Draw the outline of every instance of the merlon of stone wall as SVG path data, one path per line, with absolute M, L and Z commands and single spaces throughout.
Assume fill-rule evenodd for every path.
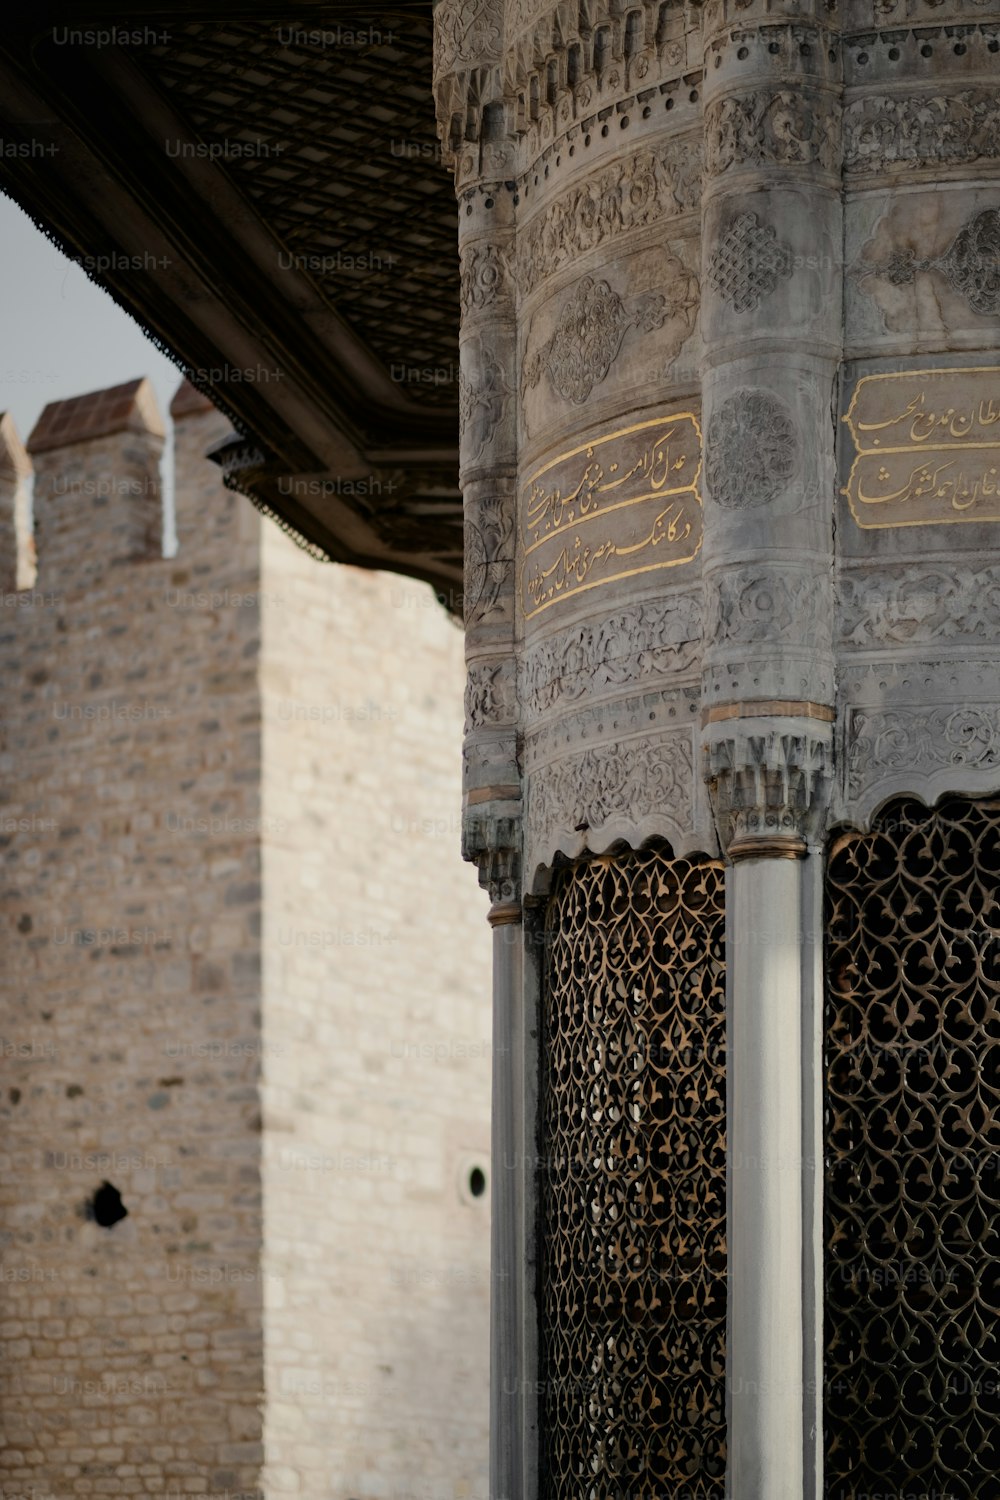
M 164 439 L 164 427 L 149 379 L 143 379 L 47 405 L 28 439 L 27 448 L 35 467 L 35 521 L 40 569 L 39 580 L 46 587 L 69 589 L 88 587 L 113 564 L 158 558 L 162 554 L 161 486 L 159 461 Z

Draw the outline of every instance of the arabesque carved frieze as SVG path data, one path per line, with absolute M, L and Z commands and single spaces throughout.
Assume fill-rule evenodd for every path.
M 702 605 L 700 591 L 689 590 L 668 595 L 660 599 L 619 609 L 597 623 L 583 622 L 527 648 L 522 658 L 520 693 L 523 709 L 529 719 L 537 718 L 565 704 L 573 704 L 591 692 L 598 694 L 613 686 L 625 686 L 658 676 L 685 672 L 697 665 L 702 633 Z
M 838 632 L 843 643 L 863 650 L 888 644 L 901 645 L 933 643 L 995 642 L 1000 618 L 1000 561 L 983 566 L 958 567 L 945 561 L 930 565 L 918 564 L 843 572 L 838 581 Z
M 825 590 L 814 573 L 777 564 L 757 564 L 725 569 L 706 578 L 707 599 L 706 617 L 716 643 L 792 642 L 807 647 L 829 647 Z
M 650 738 L 610 743 L 534 769 L 527 780 L 527 841 L 535 859 L 549 859 L 558 847 L 579 844 L 579 833 L 586 833 L 600 844 L 602 830 L 613 824 L 614 829 L 662 832 L 667 824 L 680 829 L 691 828 L 694 816 L 693 736 L 691 728 L 678 729 Z
M 735 166 L 799 165 L 814 166 L 825 172 L 839 172 L 840 135 L 838 109 L 833 100 L 824 94 L 807 95 L 787 89 L 780 90 L 762 89 L 743 96 L 729 96 L 713 102 L 705 111 L 706 173 L 717 177 Z
M 884 173 L 898 167 L 921 168 L 1000 160 L 1000 94 L 996 89 L 974 88 L 948 94 L 905 96 L 890 94 L 870 94 L 854 100 L 844 108 L 844 170 L 848 175 Z
M 960 706 L 948 705 L 932 709 L 925 704 L 882 709 L 850 707 L 846 716 L 847 790 L 852 799 L 896 773 L 910 773 L 917 781 L 943 770 L 1000 773 L 1000 708 L 993 704 L 964 704 Z
M 642 149 L 623 161 L 566 191 L 519 230 L 516 253 L 516 275 L 521 296 L 526 298 L 546 279 L 584 254 L 621 235 L 697 210 L 701 199 L 700 143 L 689 137 L 678 137 L 655 149 Z

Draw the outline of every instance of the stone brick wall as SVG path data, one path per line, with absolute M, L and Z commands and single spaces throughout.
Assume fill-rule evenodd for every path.
M 467 1187 L 475 1166 L 488 1176 L 490 1071 L 489 935 L 475 871 L 458 858 L 462 640 L 425 585 L 383 574 L 316 565 L 273 527 L 262 536 L 262 701 L 264 757 L 264 1193 L 268 1492 L 362 1500 L 436 1500 L 487 1495 L 489 1264 L 488 1192 L 476 1199 Z
M 223 487 L 205 452 L 227 423 L 188 391 L 174 404 L 178 555 L 158 557 L 160 426 L 145 386 L 42 421 L 33 436 L 39 569 L 31 591 L 0 612 L 0 665 L 6 686 L 0 735 L 2 1133 L 0 1137 L 0 1493 L 45 1496 L 134 1494 L 321 1497 L 486 1496 L 489 1197 L 468 1191 L 472 1168 L 488 1169 L 489 1052 L 488 935 L 474 873 L 457 859 L 461 638 L 422 585 L 315 564 Z M 127 1216 L 107 1228 L 94 1220 L 110 1203 L 103 1182 L 119 1191 Z
M 34 452 L 40 568 L 32 607 L 3 610 L 0 656 L 6 687 L 2 733 L 4 849 L 2 1034 L 4 1047 L 2 1209 L 3 1443 L 0 1470 L 4 1493 L 107 1495 L 255 1489 L 261 1456 L 260 1149 L 258 1119 L 260 714 L 256 670 L 256 613 L 185 608 L 182 596 L 192 577 L 208 575 L 215 587 L 257 591 L 253 554 L 238 547 L 240 506 L 188 472 L 185 504 L 194 515 L 211 500 L 215 526 L 203 529 L 191 564 L 149 556 L 158 527 L 160 426 L 134 404 L 116 430 Z M 128 1216 L 107 1228 L 87 1216 L 104 1181 L 119 1191 Z M 204 445 L 205 428 L 180 435 L 180 468 L 189 442 Z M 242 1268 L 246 1276 L 217 1283 L 215 1267 Z

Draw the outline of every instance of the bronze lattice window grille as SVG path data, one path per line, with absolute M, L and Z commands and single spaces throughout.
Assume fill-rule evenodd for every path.
M 978 1500 L 997 1495 L 1000 1444 L 1000 802 L 950 798 L 932 811 L 914 799 L 899 799 L 882 811 L 869 834 L 847 834 L 832 846 L 828 865 L 826 954 L 825 1433 L 827 1500 L 869 1493 L 915 1493 Z
M 557 876 L 547 910 L 542 1031 L 540 1244 L 542 1495 L 558 1500 L 721 1500 L 725 1467 L 724 1343 L 726 1310 L 725 1184 L 725 980 L 723 870 L 717 862 L 673 858 L 664 847 L 579 862 Z

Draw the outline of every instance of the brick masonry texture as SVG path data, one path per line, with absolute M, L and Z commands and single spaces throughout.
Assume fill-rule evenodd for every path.
M 314 563 L 224 486 L 203 453 L 228 427 L 198 400 L 174 404 L 178 555 L 159 557 L 159 420 L 141 390 L 110 430 L 34 450 L 38 579 L 0 614 L 0 652 L 5 688 L 0 736 L 0 919 L 2 923 L 0 1149 L 0 1493 L 41 1496 L 185 1494 L 361 1499 L 486 1497 L 489 1206 L 467 1192 L 469 1169 L 489 1162 L 489 935 L 474 872 L 457 858 L 462 639 L 421 584 Z M 128 1216 L 107 1229 L 88 1216 L 103 1181 L 118 1189 Z

